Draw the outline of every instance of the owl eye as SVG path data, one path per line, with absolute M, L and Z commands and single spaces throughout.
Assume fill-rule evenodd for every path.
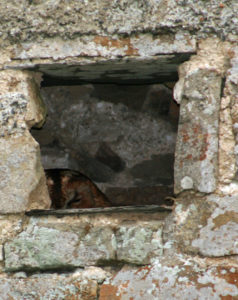
M 66 208 L 70 208 L 73 203 L 79 203 L 81 201 L 81 197 L 77 194 L 79 193 L 74 192 L 74 194 L 71 198 L 66 204 Z

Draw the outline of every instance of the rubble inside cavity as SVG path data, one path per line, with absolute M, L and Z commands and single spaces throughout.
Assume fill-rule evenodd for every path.
M 48 116 L 42 130 L 32 129 L 31 133 L 41 146 L 41 153 L 42 163 L 45 169 L 58 168 L 67 168 L 76 170 L 88 176 L 97 183 L 111 201 L 115 205 L 152 204 L 162 204 L 165 197 L 173 193 L 173 170 L 177 123 L 180 109 L 173 99 L 172 90 L 164 84 L 119 86 L 114 84 L 89 84 L 86 85 L 45 87 L 41 89 L 43 99 L 48 109 Z

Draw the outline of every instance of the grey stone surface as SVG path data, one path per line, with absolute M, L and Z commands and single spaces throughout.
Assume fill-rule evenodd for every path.
M 71 1 L 70 3 L 63 1 L 48 1 L 35 0 L 31 1 L 11 2 L 1 1 L 0 30 L 2 32 L 1 39 L 6 43 L 16 43 L 24 41 L 31 41 L 42 40 L 42 38 L 59 36 L 65 39 L 71 39 L 79 35 L 98 34 L 103 35 L 119 33 L 122 34 L 129 34 L 135 32 L 155 32 L 166 33 L 171 32 L 176 33 L 180 32 L 195 33 L 199 36 L 205 37 L 209 34 L 215 34 L 221 37 L 231 37 L 237 35 L 237 1 L 225 0 L 221 3 L 215 0 L 208 2 L 191 0 L 181 1 L 170 0 L 154 1 L 139 1 L 134 0 L 125 2 L 119 1 L 109 2 L 105 0 L 98 1 L 94 0 L 89 2 L 85 1 Z
M 175 142 L 175 134 L 171 129 L 169 123 L 159 119 L 154 119 L 144 114 L 134 112 L 130 110 L 124 105 L 120 103 L 116 105 L 112 103 L 102 101 L 96 102 L 93 98 L 86 101 L 79 99 L 77 104 L 70 106 L 61 114 L 59 122 L 61 138 L 65 145 L 73 147 L 75 150 L 79 149 L 80 145 L 85 144 L 91 145 L 98 144 L 103 141 L 108 143 L 113 151 L 119 155 L 129 168 L 133 166 L 137 163 L 151 156 L 152 154 L 172 152 Z
M 191 53 L 195 53 L 196 49 L 192 49 L 191 52 L 183 54 L 157 55 L 150 57 L 143 57 L 136 55 L 128 56 L 126 55 L 122 58 L 117 56 L 112 58 L 104 57 L 104 53 L 98 57 L 84 57 L 68 57 L 68 54 L 62 55 L 62 59 L 55 61 L 50 57 L 46 59 L 27 59 L 25 60 L 13 59 L 5 63 L 5 68 L 16 69 L 29 69 L 44 73 L 44 84 L 48 86 L 85 83 L 95 83 L 130 84 L 145 84 L 162 83 L 165 81 L 173 81 L 177 80 L 177 69 L 180 64 L 189 59 Z M 65 42 L 64 40 L 59 42 L 64 49 Z M 146 47 L 150 47 L 150 42 L 149 40 Z M 46 51 L 46 49 L 42 49 L 41 53 Z M 99 49 L 101 49 L 101 45 L 99 45 Z M 60 45 L 55 46 L 60 48 Z M 114 49 L 113 45 L 111 50 Z
M 107 276 L 106 272 L 99 268 L 90 267 L 84 270 L 79 269 L 72 273 L 52 274 L 39 274 L 28 276 L 22 272 L 17 273 L 12 276 L 0 275 L 0 292 L 2 300 L 7 300 L 11 299 L 18 300 L 38 300 L 36 299 L 49 300 L 57 299 L 61 300 L 68 299 L 91 300 L 96 300 L 99 289 L 99 284 L 105 280 Z
M 40 161 L 40 153 L 39 146 L 29 133 L 29 129 L 34 125 L 41 126 L 44 121 L 45 113 L 45 108 L 37 90 L 37 74 L 28 72 L 7 70 L 0 72 L 0 149 L 1 156 L 0 163 L 0 190 L 1 206 L 0 211 L 3 213 L 12 213 L 21 212 L 33 208 L 49 208 L 50 201 L 45 183 L 44 173 Z
M 231 64 L 229 69 L 227 73 L 228 74 L 225 85 L 223 96 L 223 102 L 221 105 L 222 110 L 221 112 L 220 121 L 222 125 L 222 129 L 220 136 L 220 159 L 219 164 L 220 168 L 220 172 L 223 176 L 219 180 L 224 184 L 235 182 L 237 182 L 238 158 L 238 146 L 237 142 L 238 130 L 238 90 L 238 48 L 237 46 L 233 48 L 233 57 L 230 62 Z
M 151 265 L 138 268 L 127 266 L 123 268 L 114 276 L 102 285 L 99 300 L 135 299 L 141 299 L 160 300 L 169 299 L 178 300 L 183 299 L 187 300 L 206 299 L 220 299 L 225 298 L 236 299 L 238 295 L 238 285 L 237 283 L 238 273 L 237 267 L 222 260 L 220 264 L 215 262 L 210 267 L 207 260 L 199 258 L 195 261 L 192 257 L 180 255 L 162 258 Z
M 217 163 L 218 141 L 218 116 L 220 104 L 221 76 L 212 72 L 203 70 L 186 77 L 186 84 L 184 93 L 184 97 L 181 103 L 180 110 L 180 120 L 176 150 L 175 169 L 176 186 L 175 188 L 176 192 L 181 191 L 184 187 L 185 178 L 190 177 L 194 181 L 190 185 L 199 191 L 208 193 L 214 191 L 216 187 L 217 175 Z M 197 86 L 198 80 L 202 85 Z
M 79 232 L 61 231 L 55 229 L 33 226 L 29 226 L 26 231 L 21 233 L 11 242 L 6 244 L 4 248 L 6 262 L 5 267 L 7 271 L 26 270 L 40 270 L 69 269 L 73 267 L 81 267 L 89 265 L 96 265 L 100 260 L 109 261 L 115 259 L 115 244 L 113 232 L 110 228 L 93 228 L 87 232 L 89 224 L 81 225 L 78 231 Z
M 12 92 L 12 93 L 5 94 L 0 96 L 1 106 L 0 105 L 1 113 L 0 119 L 1 121 L 1 130 L 0 134 L 2 138 L 6 135 L 10 135 L 16 133 L 20 131 L 24 132 L 26 129 L 26 125 L 24 121 L 24 116 L 26 112 L 27 108 L 27 102 L 29 102 L 25 98 L 23 94 L 17 93 Z
M 238 212 L 237 197 L 235 196 L 220 197 L 217 195 L 211 195 L 206 197 L 202 197 L 188 192 L 187 194 L 181 195 L 174 211 L 175 229 L 173 229 L 175 233 L 175 237 L 178 247 L 187 253 L 199 254 L 199 255 L 211 257 L 220 257 L 238 254 Z
M 0 272 L 4 271 L 3 270 L 3 266 L 2 263 L 4 258 L 3 247 L 3 245 L 6 241 L 11 239 L 21 232 L 22 228 L 23 221 L 21 216 L 13 215 L 1 215 L 0 218 Z
M 85 174 L 98 183 L 102 183 L 100 187 L 105 192 L 107 188 L 148 187 L 168 186 L 172 191 L 174 154 L 177 121 L 179 110 L 174 102 L 171 89 L 160 84 L 137 86 L 130 86 L 90 84 L 76 86 L 46 87 L 41 89 L 43 98 L 48 109 L 48 116 L 46 122 L 41 130 L 30 131 L 41 146 L 41 155 L 44 168 L 68 168 L 77 170 Z M 128 193 L 124 203 L 132 203 Z M 154 203 L 158 203 L 162 198 L 158 192 L 157 199 Z M 171 109 L 174 104 L 174 113 Z M 144 193 L 141 188 L 140 193 Z
M 191 60 L 183 64 L 179 69 L 180 79 L 175 85 L 174 94 L 175 98 L 180 104 L 180 116 L 176 148 L 175 163 L 175 192 L 178 193 L 185 189 L 192 188 L 198 191 L 208 193 L 213 192 L 217 189 L 218 177 L 218 152 L 219 128 L 219 117 L 221 97 L 223 90 L 222 77 L 228 68 L 226 52 L 232 50 L 232 46 L 228 47 L 215 39 L 210 39 L 201 43 L 198 55 L 191 58 Z M 216 45 L 216 49 L 212 46 Z M 190 182 L 188 185 L 188 177 Z
M 86 52 L 89 57 L 98 57 L 103 56 L 112 58 L 128 56 L 130 55 L 139 56 L 146 58 L 161 54 L 168 55 L 163 58 L 166 59 L 174 58 L 170 54 L 177 53 L 192 53 L 195 49 L 195 41 L 193 37 L 186 34 L 184 36 L 182 33 L 174 34 L 160 35 L 149 33 L 142 33 L 136 36 L 132 35 L 130 38 L 121 36 L 116 34 L 113 37 L 107 36 L 94 35 L 90 34 L 81 38 L 76 37 L 73 39 L 68 41 L 67 46 L 58 38 L 54 39 L 50 38 L 51 39 L 45 38 L 36 48 L 34 43 L 24 43 L 21 48 L 17 48 L 14 57 L 19 60 L 39 58 L 47 58 L 51 57 L 57 60 L 71 56 L 82 56 Z M 82 70 L 87 70 L 87 67 L 83 67 Z M 163 62 L 162 56 L 160 57 L 162 61 Z
M 78 236 L 73 233 L 64 233 L 53 229 L 39 228 L 34 228 L 30 227 L 27 231 L 22 233 L 11 243 L 5 245 L 6 270 L 13 271 L 20 268 L 26 271 L 32 269 L 54 269 L 61 268 L 68 263 L 70 268 L 69 260 L 72 260 L 75 247 L 78 241 Z
M 14 238 L 4 244 L 4 249 L 5 271 L 12 271 L 61 270 L 67 270 L 71 268 L 82 267 L 92 265 L 108 265 L 111 261 L 126 262 L 140 265 L 149 263 L 163 253 L 162 233 L 164 213 L 149 214 L 151 217 L 131 212 L 130 217 L 131 222 L 134 222 L 134 226 L 127 224 L 128 213 L 122 213 L 117 216 L 104 215 L 86 216 L 66 216 L 60 219 L 56 217 L 46 217 L 36 218 L 32 217 L 29 224 L 25 229 Z
M 238 205 L 236 197 L 227 197 L 221 198 L 214 196 L 210 196 L 207 200 L 211 206 L 216 204 L 215 209 L 213 210 L 211 215 L 208 219 L 206 225 L 199 229 L 199 236 L 192 241 L 192 246 L 198 249 L 200 254 L 206 256 L 215 256 L 238 255 Z
M 1 103 L 0 108 L 0 121 L 1 129 L 0 134 L 1 138 L 7 136 L 21 136 L 25 131 L 33 126 L 42 126 L 46 115 L 46 110 L 43 102 L 40 96 L 39 85 L 40 75 L 36 73 L 20 71 L 14 71 L 6 70 L 0 72 L 0 83 L 1 87 L 0 96 Z
M 137 264 L 146 264 L 150 263 L 153 258 L 161 256 L 163 252 L 162 228 L 158 228 L 158 224 L 152 224 L 148 226 L 122 226 L 118 229 L 116 233 L 117 249 L 117 259 L 120 261 L 124 261 L 128 263 Z

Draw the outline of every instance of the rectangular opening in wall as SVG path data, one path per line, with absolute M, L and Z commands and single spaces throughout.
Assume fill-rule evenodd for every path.
M 165 198 L 173 195 L 173 173 L 174 155 L 179 112 L 179 108 L 173 97 L 172 91 L 175 81 L 157 83 L 139 84 L 91 83 L 71 85 L 64 84 L 60 85 L 42 86 L 41 95 L 47 107 L 48 115 L 44 126 L 40 129 L 32 129 L 32 135 L 40 143 L 42 163 L 45 169 L 51 169 L 50 178 L 55 181 L 53 196 L 53 208 L 80 208 L 108 206 L 163 205 L 172 203 Z M 93 204 L 89 201 L 84 201 L 83 197 L 91 197 L 89 193 L 95 193 L 100 199 Z M 105 202 L 94 188 L 94 183 L 109 202 Z M 77 177 L 78 172 L 85 175 L 89 179 L 85 184 L 85 177 Z M 84 182 L 80 189 L 78 180 Z M 77 188 L 83 192 L 78 196 Z M 88 185 L 86 193 L 84 184 Z

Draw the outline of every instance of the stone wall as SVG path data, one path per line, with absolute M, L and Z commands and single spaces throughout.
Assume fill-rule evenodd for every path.
M 0 289 L 1 299 L 81 299 L 85 300 L 166 299 L 238 299 L 238 192 L 237 163 L 238 33 L 237 4 L 235 0 L 215 1 L 174 0 L 150 1 L 45 1 L 37 0 L 7 1 L 0 2 L 0 123 L 1 170 L 0 197 Z M 175 82 L 174 97 L 180 106 L 174 169 L 174 192 L 176 197 L 174 207 L 151 206 L 76 210 L 48 210 L 50 204 L 40 154 L 39 145 L 30 133 L 31 127 L 42 127 L 46 116 L 46 109 L 40 97 L 53 103 L 49 108 L 48 117 L 56 102 L 55 97 L 63 102 L 56 109 L 60 119 L 54 119 L 51 132 L 55 131 L 73 115 L 81 115 L 73 125 L 73 132 L 77 126 L 87 133 L 85 124 L 87 120 L 82 113 L 91 109 L 99 119 L 99 110 L 108 109 L 109 113 L 103 115 L 103 120 L 110 119 L 116 109 L 120 112 L 116 116 L 117 122 L 124 121 L 122 144 L 112 141 L 117 132 L 102 122 L 101 128 L 107 131 L 112 130 L 109 141 L 104 142 L 100 153 L 110 152 L 118 155 L 119 167 L 126 165 L 138 172 L 138 164 L 143 164 L 147 158 L 128 153 L 124 156 L 122 151 L 129 139 L 128 132 L 139 126 L 145 127 L 134 147 L 141 143 L 149 160 L 155 155 L 164 155 L 174 143 L 167 141 L 164 154 L 160 143 L 146 145 L 151 136 L 155 139 L 176 134 L 164 119 L 155 115 L 155 106 L 148 100 L 153 90 L 162 85 L 171 88 L 170 82 Z M 138 96 L 131 102 L 124 96 L 124 104 L 116 102 L 109 105 L 105 98 L 110 94 L 108 89 L 102 101 L 99 96 L 107 83 L 112 87 L 111 95 L 116 96 L 116 85 L 147 85 L 146 90 L 137 87 Z M 68 144 L 71 149 L 85 147 L 93 161 L 99 146 L 86 147 L 68 135 L 69 127 L 62 126 L 61 147 L 65 158 L 64 145 Z M 41 141 L 42 154 L 53 141 L 50 134 Z M 136 182 L 125 177 L 121 182 L 122 187 L 134 187 Z M 72 164 L 81 168 L 79 157 L 75 156 Z M 119 174 L 110 165 L 109 170 L 115 177 Z M 86 99 L 81 102 L 78 92 L 79 88 Z M 95 138 L 90 129 L 86 140 Z M 128 119 L 133 119 L 133 127 L 127 127 Z M 70 157 L 64 160 L 70 168 Z M 76 91 L 77 96 L 72 97 L 72 91 Z M 99 83 L 98 94 L 94 93 Z M 83 155 L 82 164 L 87 157 Z

